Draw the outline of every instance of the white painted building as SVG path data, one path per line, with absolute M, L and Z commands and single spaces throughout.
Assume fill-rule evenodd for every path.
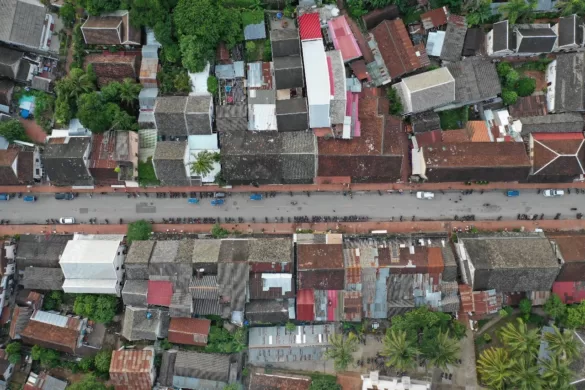
M 424 381 L 414 380 L 409 377 L 405 376 L 399 378 L 395 377 L 391 377 L 379 376 L 379 371 L 373 371 L 369 374 L 361 376 L 362 380 L 362 390 L 376 389 L 393 390 L 426 390 L 431 388 L 431 383 Z
M 322 40 L 312 40 L 308 41 L 302 41 L 303 60 L 309 109 L 309 128 L 316 128 L 331 127 L 330 112 L 330 103 L 332 99 L 330 74 L 327 57 Z

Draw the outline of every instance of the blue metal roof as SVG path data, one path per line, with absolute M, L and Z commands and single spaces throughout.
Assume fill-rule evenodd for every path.
M 266 37 L 266 30 L 264 22 L 260 22 L 262 23 L 247 25 L 244 29 L 244 34 L 245 40 L 252 40 L 265 39 Z

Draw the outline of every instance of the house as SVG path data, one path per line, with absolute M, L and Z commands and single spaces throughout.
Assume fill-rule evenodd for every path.
M 0 41 L 10 45 L 17 46 L 21 48 L 44 51 L 57 51 L 59 48 L 50 48 L 51 37 L 54 30 L 54 18 L 47 10 L 44 4 L 38 1 L 14 0 L 7 0 L 2 3 L 1 24 L 3 27 L 0 33 Z
M 24 151 L 18 148 L 13 148 L 9 147 L 8 149 L 0 150 L 0 185 L 30 185 L 34 183 L 33 173 L 34 165 L 34 156 L 33 152 Z
M 473 58 L 448 64 L 447 68 L 455 80 L 455 103 L 443 108 L 453 108 L 457 106 L 470 105 L 480 102 L 496 98 L 502 91 L 499 78 L 496 69 L 495 64 L 490 61 L 477 58 Z
M 188 141 L 158 141 L 156 147 L 154 157 L 152 161 L 156 175 L 163 185 L 172 186 L 187 186 L 191 184 L 191 180 L 187 175 L 187 167 L 184 160 L 188 158 Z
M 349 26 L 345 15 L 341 15 L 341 16 L 331 19 L 327 22 L 329 34 L 329 36 L 332 40 L 335 49 L 340 51 L 344 62 L 346 63 L 359 58 L 363 56 L 355 38 Z
M 275 110 L 277 127 L 278 131 L 282 132 L 291 131 L 306 131 L 309 127 L 307 100 L 306 98 L 295 98 L 297 99 L 276 100 Z
M 483 233 L 478 235 L 466 234 L 458 234 L 458 242 L 455 246 L 463 273 L 463 281 L 471 286 L 475 291 L 494 289 L 499 292 L 516 292 L 545 291 L 550 290 L 559 272 L 560 268 L 552 246 L 548 239 L 537 233 Z
M 89 170 L 89 156 L 91 149 L 91 137 L 67 137 L 65 138 L 51 138 L 45 146 L 43 154 L 43 161 L 44 169 L 49 180 L 53 185 L 62 186 L 76 186 L 93 185 L 93 179 Z
M 0 77 L 21 82 L 26 82 L 29 76 L 30 64 L 24 57 L 24 53 L 19 51 L 3 47 L 0 47 Z
M 557 295 L 563 303 L 570 305 L 573 304 L 577 304 L 585 300 L 585 282 L 580 280 L 581 281 L 554 281 L 552 288 L 552 293 Z
M 416 50 L 401 19 L 384 20 L 370 32 L 370 39 L 374 39 L 380 54 L 392 79 L 397 78 L 421 68 L 420 60 Z
M 125 79 L 130 79 L 134 81 L 138 79 L 140 70 L 138 57 L 131 55 L 114 55 L 90 54 L 85 57 L 84 64 L 84 68 L 91 64 L 96 75 L 98 87 L 101 87 L 113 81 L 121 82 Z
M 531 56 L 543 53 L 549 53 L 553 51 L 557 38 L 557 34 L 551 28 L 549 24 L 535 24 L 511 26 L 507 20 L 504 20 L 493 24 L 493 29 L 486 34 L 486 49 L 488 56 L 500 57 L 513 55 L 516 56 Z
M 431 389 L 431 384 L 430 382 L 413 379 L 407 376 L 403 376 L 399 378 L 393 377 L 380 376 L 378 371 L 370 371 L 370 374 L 361 375 L 363 389 L 368 389 L 377 387 L 389 390 L 402 390 L 406 389 L 415 390 L 426 390 Z
M 2 79 L 0 81 L 0 113 L 10 114 L 10 107 L 12 103 L 12 97 L 14 89 L 14 82 L 10 80 Z
M 131 341 L 146 340 L 155 341 L 159 338 L 164 338 L 167 336 L 170 319 L 168 312 L 160 309 L 142 308 L 130 306 L 126 306 L 123 321 L 121 334 L 126 340 Z
M 245 309 L 245 317 L 251 325 L 260 324 L 266 324 L 270 323 L 277 324 L 285 323 L 291 319 L 295 319 L 294 312 L 294 299 L 286 299 L 284 300 L 257 300 L 247 303 Z M 291 317 L 291 311 L 293 315 Z
M 472 287 L 466 284 L 459 284 L 459 291 L 461 299 L 461 311 L 470 315 L 476 318 L 481 318 L 487 315 L 497 313 L 502 308 L 503 302 L 503 294 L 493 289 L 482 291 L 473 291 Z
M 218 131 L 244 131 L 248 129 L 247 109 L 246 105 L 220 105 L 216 107 L 216 124 Z
M 10 323 L 10 328 L 8 333 L 11 339 L 15 340 L 20 338 L 21 333 L 30 321 L 31 317 L 36 310 L 41 308 L 43 303 L 43 295 L 39 294 L 40 293 L 25 290 L 21 290 L 17 296 L 16 303 L 12 315 Z
M 367 31 L 373 29 L 385 20 L 393 20 L 399 17 L 399 8 L 395 5 L 389 5 L 383 8 L 376 9 L 362 16 L 362 21 Z
M 246 41 L 251 40 L 258 40 L 266 38 L 266 28 L 264 20 L 264 13 L 261 9 L 256 11 L 246 11 L 242 13 L 242 18 L 244 26 L 244 38 Z
M 249 279 L 249 295 L 251 300 L 289 299 L 295 297 L 295 283 L 291 273 L 251 273 Z
M 585 111 L 585 88 L 582 82 L 585 71 L 585 53 L 581 52 L 579 53 L 559 54 L 548 66 L 546 71 L 547 91 L 547 107 L 549 112 L 558 113 L 576 111 Z
M 329 68 L 329 64 L 323 43 L 321 39 L 311 40 L 303 40 L 303 31 L 301 28 L 301 42 L 303 53 L 303 60 L 305 76 L 307 83 L 307 99 L 309 107 L 309 127 L 314 128 L 323 128 L 331 126 L 330 110 L 331 108 L 331 96 L 332 88 L 330 84 Z M 317 15 L 318 14 L 306 14 L 302 16 Z M 277 80 L 277 89 L 281 89 L 278 86 L 278 77 Z
M 189 287 L 192 278 L 193 270 L 192 260 L 193 244 L 192 240 L 170 240 L 166 241 L 157 241 L 150 260 L 149 269 L 149 281 L 159 281 L 172 282 L 173 291 L 186 291 Z M 157 286 L 164 288 L 165 294 L 165 299 L 172 300 L 171 296 L 166 297 L 169 292 L 168 287 Z M 173 295 L 171 290 L 170 295 Z
M 447 6 L 443 6 L 443 7 L 431 10 L 421 14 L 420 17 L 422 23 L 425 30 L 431 30 L 436 29 L 443 26 L 447 24 L 449 15 L 450 15 L 449 10 Z
M 149 275 L 148 270 L 150 260 L 156 241 L 144 240 L 146 241 L 133 241 L 125 260 L 126 280 L 148 280 Z
M 175 291 L 172 296 L 171 301 L 169 308 L 169 314 L 171 318 L 176 318 L 191 317 L 193 313 L 194 308 L 192 294 L 188 291 Z
M 147 300 L 149 281 L 145 280 L 132 280 L 126 279 L 122 292 L 122 296 L 123 302 L 125 306 L 142 307 L 147 307 Z
M 329 114 L 331 123 L 335 125 L 341 125 L 345 123 L 347 103 L 347 89 L 345 68 L 341 52 L 340 50 L 326 52 L 327 59 L 330 75 L 330 86 L 331 90 L 330 97 L 330 114 Z
M 317 175 L 322 180 L 328 180 L 335 177 L 342 178 L 344 182 L 395 182 L 406 178 L 404 174 L 407 167 L 405 156 L 408 148 L 407 136 L 403 129 L 402 121 L 398 118 L 387 115 L 387 99 L 377 96 L 377 89 L 369 89 L 362 93 L 358 109 L 358 117 L 360 122 L 359 134 L 350 139 L 328 139 L 321 137 L 317 139 L 319 159 Z
M 580 17 L 575 14 L 568 16 L 560 17 L 558 23 L 552 26 L 551 28 L 558 37 L 558 39 L 555 44 L 555 51 L 565 52 L 568 51 L 573 51 L 577 50 L 583 46 L 584 31 L 583 30 L 583 22 Z
M 247 94 L 248 100 L 248 119 L 247 130 L 277 130 L 276 105 L 276 94 L 274 76 L 274 64 L 271 62 L 256 62 L 248 64 Z M 290 96 L 290 90 L 283 90 L 285 95 Z
M 297 283 L 299 289 L 336 290 L 344 290 L 344 278 L 345 274 L 343 262 L 343 252 L 341 244 L 303 244 L 297 246 Z
M 243 314 L 245 310 L 246 295 L 246 291 L 248 283 L 249 267 L 247 263 L 223 262 L 218 262 L 218 271 L 217 280 L 219 295 L 219 301 L 222 306 L 222 317 L 231 320 L 232 323 L 242 326 L 243 322 Z M 228 245 L 238 245 L 235 242 Z
M 519 97 L 516 103 L 508 107 L 509 115 L 515 119 L 519 119 L 531 117 L 546 116 L 548 112 L 547 108 L 546 95 L 533 95 L 531 96 L 523 97 Z M 548 127 L 547 125 L 542 127 Z
M 22 272 L 26 267 L 38 267 L 59 268 L 59 262 L 61 255 L 67 244 L 73 237 L 72 235 L 46 235 L 22 235 L 19 240 L 18 247 L 16 254 L 16 261 L 17 269 Z
M 161 385 L 172 386 L 176 388 L 192 388 L 221 389 L 228 385 L 226 384 L 236 382 L 237 378 L 239 365 L 235 356 L 184 351 L 171 350 L 164 352 L 161 367 L 161 374 L 159 378 Z
M 321 25 L 318 11 L 311 13 L 307 13 L 303 14 L 298 17 L 299 34 L 301 41 L 318 40 L 323 38 L 321 29 Z
M 15 364 L 11 363 L 8 358 L 8 355 L 3 348 L 0 352 L 0 389 L 7 389 L 11 379 L 14 372 Z
M 154 58 L 144 57 L 144 55 L 141 61 L 139 76 L 139 83 L 146 89 L 150 89 L 157 88 L 158 86 L 157 74 L 159 69 L 159 62 L 158 57 Z M 143 46 L 143 51 L 147 47 Z
M 463 48 L 467 30 L 467 25 L 466 18 L 458 15 L 449 15 L 445 36 L 441 52 L 440 59 L 445 62 L 456 62 L 460 60 L 462 56 Z
M 58 351 L 75 355 L 77 348 L 82 347 L 82 335 L 86 333 L 87 320 L 76 317 L 65 316 L 50 312 L 35 310 L 27 324 L 19 334 L 24 344 L 37 345 L 46 348 L 54 349 Z
M 206 346 L 207 344 L 211 321 L 206 319 L 184 318 L 171 318 L 168 334 L 168 341 L 175 344 L 182 344 L 198 346 Z
M 440 117 L 436 112 L 428 111 L 417 114 L 410 116 L 412 129 L 414 134 L 418 134 L 432 131 L 441 129 L 440 122 Z
M 219 162 L 213 161 L 210 172 L 202 176 L 202 174 L 193 170 L 193 165 L 197 160 L 199 155 L 206 152 L 216 156 L 220 153 L 217 134 L 210 134 L 206 135 L 190 135 L 188 138 L 188 154 L 185 159 L 185 167 L 193 185 L 201 185 L 204 183 L 214 183 L 217 175 L 220 173 L 221 167 Z
M 157 98 L 154 110 L 157 128 L 160 136 L 163 136 L 163 141 L 167 136 L 171 141 L 175 138 L 182 139 L 190 135 L 212 134 L 213 100 L 211 96 L 190 96 L 186 97 L 178 96 L 170 96 Z
M 58 379 L 54 377 L 49 375 L 46 371 L 42 371 L 38 374 L 31 372 L 28 377 L 23 390 L 32 390 L 36 389 L 45 390 L 65 390 L 68 384 L 67 382 Z
M 173 284 L 171 281 L 157 280 L 148 280 L 147 305 L 170 307 L 172 299 L 173 293 Z
M 75 238 L 68 242 L 62 254 L 59 262 L 65 278 L 63 285 L 63 290 L 68 293 L 113 294 L 121 296 L 121 283 L 124 271 L 122 267 L 125 256 L 125 248 L 119 240 L 88 240 Z
M 130 13 L 126 10 L 122 10 L 111 13 L 106 13 L 98 15 L 90 15 L 80 28 L 87 45 L 114 45 L 137 46 L 141 46 L 141 33 L 140 29 L 134 28 L 130 22 Z
M 138 99 L 141 112 L 145 111 L 148 112 L 153 112 L 157 97 L 159 94 L 159 88 L 143 87 L 140 92 Z
M 113 351 L 109 371 L 111 383 L 118 389 L 131 390 L 140 390 L 150 388 L 154 385 L 154 381 L 156 376 L 156 368 L 154 364 L 155 356 L 153 347 L 147 347 L 141 350 L 119 350 Z
M 486 39 L 485 32 L 480 28 L 468 28 L 465 37 L 462 53 L 463 57 L 471 57 L 483 55 L 485 52 L 485 47 Z
M 565 113 L 561 114 L 554 114 L 526 117 L 520 118 L 519 122 L 520 126 L 518 126 L 521 131 L 521 136 L 527 136 L 533 133 L 582 133 L 585 127 L 585 122 L 581 114 L 575 113 Z
M 273 58 L 293 56 L 300 56 L 300 44 L 299 31 L 295 28 L 290 28 L 286 29 L 270 30 L 270 37 L 272 53 Z
M 220 295 L 217 275 L 203 275 L 193 279 L 189 288 L 189 290 L 193 297 L 193 311 L 199 315 L 215 315 L 219 316 L 223 315 L 223 309 L 221 304 L 220 306 Z
M 139 147 L 138 133 L 131 131 L 110 131 L 100 134 L 93 134 L 91 143 L 92 149 L 90 155 L 89 170 L 96 184 L 105 185 L 138 184 L 138 145 Z
M 286 132 L 280 133 L 272 132 L 268 133 L 247 131 L 249 132 L 228 132 L 220 134 L 222 173 L 226 181 L 235 184 L 242 183 L 270 183 L 293 184 L 312 183 L 315 176 L 316 166 L 316 146 L 314 134 L 304 132 Z
M 398 83 L 392 86 L 401 98 L 404 108 L 404 114 L 424 112 L 434 108 L 444 106 L 456 100 L 456 86 L 454 77 L 447 68 L 439 68 L 427 72 L 404 78 Z
M 561 266 L 560 271 L 555 282 L 579 282 L 583 280 L 583 272 L 585 265 L 585 254 L 583 250 L 585 241 L 585 236 L 576 232 L 555 232 L 546 235 L 551 241 L 554 250 Z
M 64 279 L 63 271 L 59 268 L 31 267 L 24 268 L 24 274 L 21 281 L 22 284 L 25 289 L 47 291 L 62 290 Z
M 276 390 L 285 390 L 289 389 L 302 390 L 309 390 L 312 382 L 311 378 L 307 376 L 293 375 L 284 372 L 282 373 L 269 371 L 270 373 L 266 372 L 262 369 L 254 369 L 250 375 L 249 385 L 248 389 L 261 389 L 268 388 Z
M 530 156 L 532 168 L 528 180 L 532 182 L 564 182 L 569 183 L 584 176 L 585 172 L 583 166 L 585 163 L 585 147 L 583 147 L 585 140 L 582 132 L 578 133 L 530 133 L 529 144 Z
M 420 155 L 413 154 L 413 166 L 421 167 L 412 171 L 414 175 L 418 174 L 422 179 L 432 182 L 461 182 L 481 180 L 488 181 L 522 181 L 528 177 L 531 165 L 523 143 L 515 142 L 463 142 L 459 143 L 441 143 L 420 148 Z
M 253 327 L 249 329 L 249 337 L 248 354 L 250 363 L 255 366 L 263 366 L 269 364 L 280 362 L 290 362 L 304 360 L 318 361 L 326 359 L 324 355 L 330 345 L 329 340 L 332 335 L 336 334 L 336 327 L 333 323 L 323 325 L 297 326 L 294 331 L 288 331 L 284 326 L 272 327 Z
M 288 56 L 284 57 L 273 57 L 274 71 L 275 90 L 281 90 L 301 88 L 305 87 L 305 77 L 303 73 L 303 61 L 300 56 Z
M 65 390 L 68 385 L 67 381 L 63 381 L 50 376 L 47 372 L 43 371 L 38 374 L 31 372 L 28 377 L 23 389 L 24 390 L 32 390 L 36 389 L 49 390 Z
M 221 244 L 221 240 L 209 239 L 204 240 L 195 240 L 193 246 L 192 260 L 194 271 L 198 278 L 203 277 L 204 279 L 208 275 L 217 275 L 217 266 L 219 257 L 219 253 Z

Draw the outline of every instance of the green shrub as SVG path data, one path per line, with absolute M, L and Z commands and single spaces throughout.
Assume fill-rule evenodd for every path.
M 522 97 L 529 96 L 535 91 L 536 84 L 536 80 L 532 78 L 528 77 L 523 77 L 518 80 L 516 87 L 516 91 L 518 95 L 518 96 Z
M 209 76 L 207 80 L 207 89 L 210 94 L 215 95 L 218 93 L 219 87 L 218 79 L 214 76 Z
M 509 106 L 515 104 L 518 98 L 518 94 L 514 91 L 506 89 L 504 89 L 502 93 L 502 99 L 505 105 Z

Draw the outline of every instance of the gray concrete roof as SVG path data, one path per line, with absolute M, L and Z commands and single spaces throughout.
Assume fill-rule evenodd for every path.
M 187 146 L 187 141 L 163 141 L 157 143 L 155 151 L 154 160 L 183 160 L 185 155 L 185 151 Z
M 192 256 L 192 263 L 215 263 L 218 261 L 221 243 L 221 240 L 215 239 L 203 240 L 198 240 L 194 241 Z
M 131 245 L 127 256 L 124 263 L 130 264 L 139 263 L 143 263 L 148 264 L 156 241 L 150 241 L 133 241 Z

